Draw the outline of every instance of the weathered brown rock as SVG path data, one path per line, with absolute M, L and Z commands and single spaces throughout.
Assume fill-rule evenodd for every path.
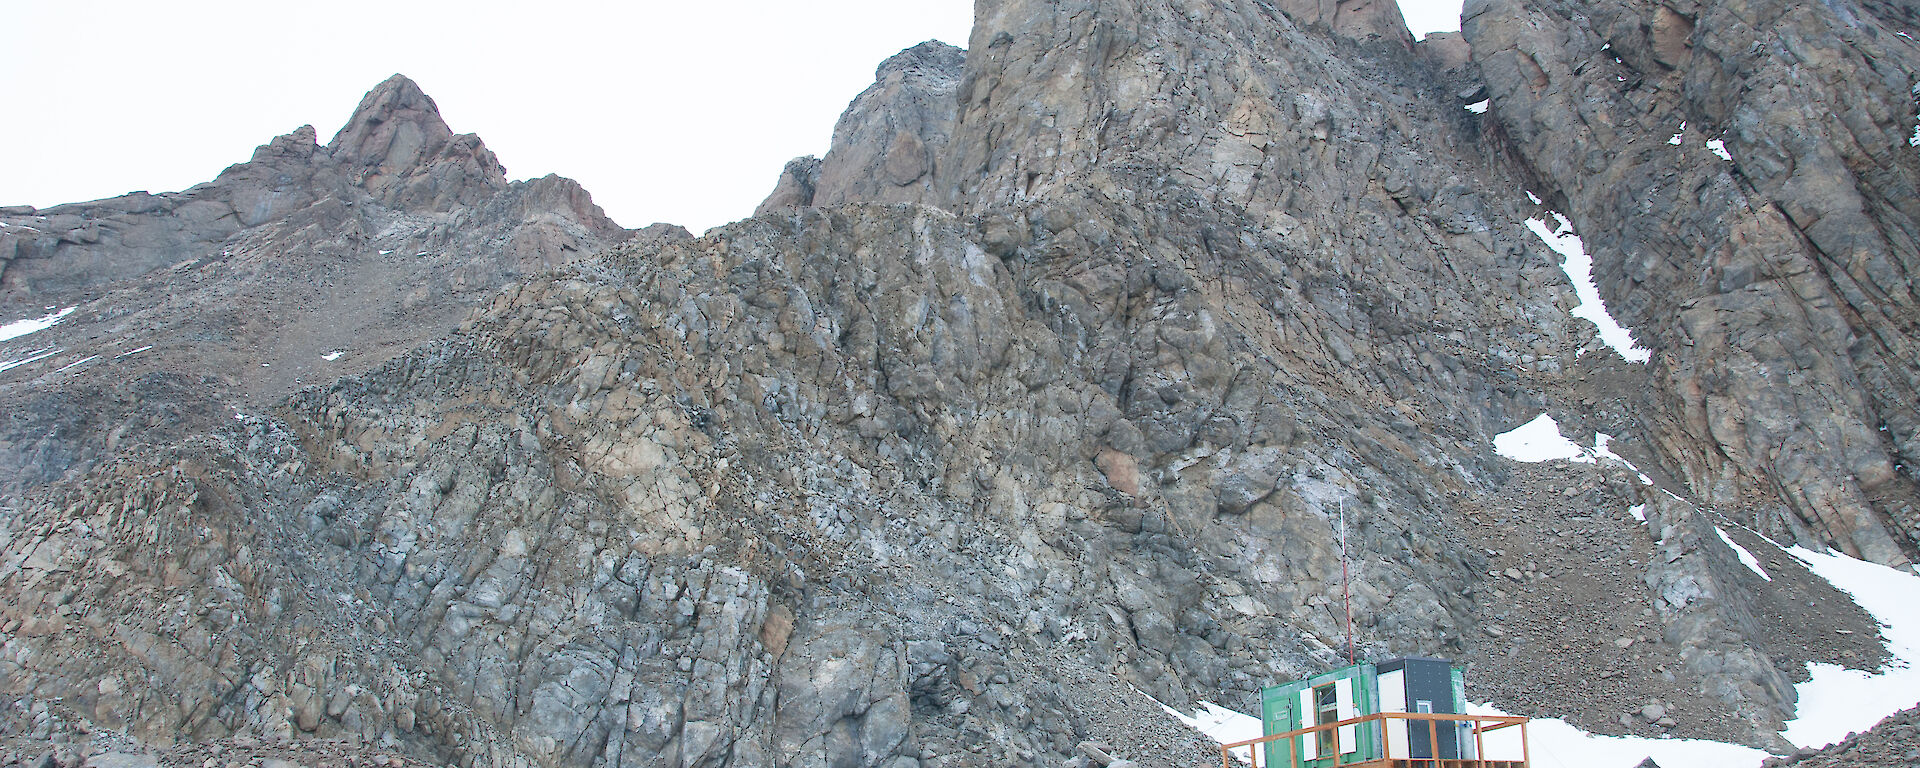
M 375 198 L 400 209 L 441 211 L 476 203 L 505 186 L 505 170 L 474 134 L 454 135 L 440 118 L 436 104 L 409 79 L 396 74 L 367 94 L 346 126 L 331 141 L 326 149 L 350 182 L 362 187 Z
M 1429 34 L 1415 44 L 1415 50 L 1437 70 L 1443 72 L 1460 69 L 1471 64 L 1471 47 L 1459 32 L 1437 32 Z
M 856 98 L 835 126 L 832 148 L 820 162 L 811 205 L 834 205 L 855 202 L 933 202 L 936 164 L 952 130 L 955 113 L 954 95 L 965 61 L 965 51 L 936 41 L 928 41 L 887 59 L 876 71 L 876 82 Z
M 813 205 L 818 183 L 821 161 L 813 156 L 805 156 L 791 161 L 785 166 L 773 192 L 756 208 L 755 215 Z
M 1388 41 L 1404 47 L 1411 47 L 1413 42 L 1397 3 L 1381 0 L 1281 0 L 1280 7 L 1299 24 L 1306 25 L 1322 25 L 1343 36 L 1364 42 L 1376 39 Z

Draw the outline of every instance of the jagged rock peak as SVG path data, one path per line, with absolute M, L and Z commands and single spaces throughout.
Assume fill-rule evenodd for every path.
M 433 100 L 412 80 L 397 73 L 367 93 L 348 122 L 326 149 L 353 179 L 388 204 L 446 210 L 454 205 L 472 204 L 506 184 L 505 169 L 475 134 L 454 134 L 441 117 Z
M 1920 336 L 1912 327 L 1918 161 L 1907 147 L 1915 51 L 1881 51 L 1822 3 L 1718 0 L 1687 21 L 1647 0 L 1487 0 L 1462 35 L 1400 51 L 1387 0 L 983 0 L 963 69 L 937 44 L 889 60 L 839 123 L 827 156 L 790 163 L 773 198 L 799 206 L 703 234 L 659 224 L 588 257 L 615 235 L 578 184 L 550 176 L 480 196 L 490 154 L 437 125 L 433 103 L 403 78 L 381 86 L 330 149 L 281 140 L 311 162 L 248 163 L 193 191 L 46 209 L 0 231 L 20 318 L 75 305 L 73 317 L 10 349 L 47 356 L 0 378 L 0 704 L 0 725 L 0 766 L 35 761 L 9 752 L 29 721 L 135 740 L 379 746 L 409 763 L 484 768 L 825 764 L 880 768 L 1069 765 L 1075 743 L 1121 743 L 1140 764 L 1204 768 L 1218 751 L 1135 711 L 1145 699 L 1256 708 L 1265 685 L 1338 665 L 1343 656 L 1443 653 L 1470 668 L 1475 699 L 1609 733 L 1705 737 L 1777 748 L 1807 663 L 1877 669 L 1889 660 L 1874 617 L 1773 541 L 1878 547 L 1863 515 L 1915 519 Z M 1645 365 L 1608 356 L 1540 222 L 1551 217 L 1531 189 L 1578 227 L 1607 302 L 1656 352 Z M 1633 461 L 1516 463 L 1492 450 L 1498 435 L 1550 409 L 1571 440 L 1615 443 Z M 105 287 L 103 270 L 138 267 L 141 281 Z M 1365 633 L 1328 609 L 1350 599 Z
M 964 67 L 966 51 L 938 40 L 928 40 L 906 49 L 882 62 L 876 69 L 875 78 L 877 82 L 884 82 L 893 74 L 912 77 L 929 77 L 937 79 L 956 79 Z
M 419 267 L 403 336 L 410 342 L 463 307 L 456 298 L 488 290 L 512 276 L 583 256 L 629 237 L 576 182 L 555 176 L 508 184 L 504 169 L 476 135 L 455 135 L 443 122 L 433 101 L 410 79 L 397 74 L 372 89 L 327 146 L 320 146 L 316 129 L 307 124 L 258 146 L 248 161 L 227 167 L 214 179 L 181 192 L 130 195 L 57 207 L 62 216 L 44 221 L 0 221 L 0 315 L 17 315 L 48 303 L 77 300 L 116 282 L 145 277 L 162 268 L 217 254 L 269 255 L 283 264 L 314 256 L 329 265 L 374 261 L 392 253 L 417 254 L 436 265 Z M 242 287 L 282 296 L 287 286 L 270 280 Z M 422 224 L 448 214 L 459 219 L 458 233 L 443 223 Z M 37 216 L 30 210 L 0 210 L 0 217 Z
M 310 158 L 319 147 L 317 140 L 317 130 L 311 125 L 304 125 L 292 132 L 276 137 L 268 143 L 256 148 L 250 161 L 256 163 L 270 162 L 278 158 L 294 158 L 303 159 Z
M 924 41 L 887 58 L 875 70 L 875 82 L 855 98 L 835 126 L 832 147 L 824 158 L 798 157 L 786 164 L 773 191 L 755 210 L 755 215 L 802 207 L 867 202 L 936 203 L 931 184 L 938 157 L 952 131 L 956 108 L 954 97 L 966 64 L 966 50 L 935 40 Z
M 831 150 L 821 159 L 809 204 L 825 206 L 856 202 L 919 203 L 938 204 L 933 185 L 939 159 L 952 133 L 957 109 L 956 95 L 966 64 L 966 51 L 938 41 L 925 41 L 889 58 L 876 69 L 876 81 L 854 100 L 836 125 Z M 782 189 L 792 191 L 798 188 L 783 177 Z M 771 198 L 762 207 L 781 207 Z
M 774 211 L 813 205 L 821 167 L 821 159 L 808 155 L 789 161 L 781 174 L 774 190 L 755 210 L 755 216 Z
M 345 127 L 334 138 L 328 148 L 336 157 L 393 160 L 407 159 L 408 154 L 416 155 L 426 145 L 451 138 L 453 134 L 440 115 L 434 101 L 412 80 L 401 74 L 395 74 L 375 87 L 364 96 Z
M 1280 8 L 1302 25 L 1324 24 L 1338 34 L 1363 42 L 1374 37 L 1395 42 L 1404 47 L 1411 47 L 1413 39 L 1398 5 L 1394 0 L 1282 0 Z

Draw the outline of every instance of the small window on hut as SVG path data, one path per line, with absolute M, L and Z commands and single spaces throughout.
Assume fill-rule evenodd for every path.
M 1315 725 L 1326 725 L 1339 721 L 1338 700 L 1335 683 L 1314 687 L 1314 697 L 1316 713 Z M 1328 729 L 1317 732 L 1318 751 L 1322 754 L 1333 754 L 1335 750 L 1335 729 Z

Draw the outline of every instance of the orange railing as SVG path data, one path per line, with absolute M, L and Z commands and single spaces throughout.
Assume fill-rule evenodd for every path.
M 1391 764 L 1417 768 L 1421 766 L 1456 768 L 1525 768 L 1530 762 L 1527 734 L 1528 717 L 1387 712 L 1367 715 L 1244 741 L 1220 745 L 1223 768 L 1233 768 L 1231 750 L 1247 748 L 1255 766 L 1265 766 L 1259 746 L 1283 739 L 1287 742 L 1288 760 L 1282 764 L 1285 768 L 1297 768 L 1301 763 L 1294 739 L 1301 736 L 1316 737 L 1319 732 L 1332 731 L 1332 762 L 1326 764 L 1327 768 Z M 1437 746 L 1438 722 L 1471 722 L 1475 741 L 1474 758 L 1420 758 L 1384 756 L 1341 762 L 1340 728 L 1379 721 L 1383 733 L 1388 719 L 1424 721 L 1427 729 L 1427 745 Z M 1488 758 L 1483 734 L 1518 725 L 1521 729 L 1521 755 L 1519 761 Z

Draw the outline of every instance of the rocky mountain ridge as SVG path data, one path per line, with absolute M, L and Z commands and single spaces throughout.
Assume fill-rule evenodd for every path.
M 634 235 L 608 219 L 577 184 L 556 176 L 509 184 L 498 161 L 475 135 L 454 135 L 418 85 L 398 74 L 371 91 L 327 146 L 308 125 L 258 148 L 251 158 L 184 192 L 130 195 L 39 210 L 17 207 L 0 213 L 0 310 L 13 317 L 68 310 L 53 328 L 0 343 L 0 366 L 27 359 L 0 382 L 17 400 L 0 425 L 0 487 L 30 486 L 89 466 L 121 440 L 149 433 L 160 444 L 233 417 L 221 411 L 264 409 L 301 386 L 368 369 L 452 328 L 476 300 L 515 278 L 587 255 Z M 656 227 L 646 237 L 687 237 L 679 228 Z
M 1712 5 L 1470 3 L 1465 33 L 1414 42 L 1384 3 L 982 0 L 967 51 L 927 42 L 886 61 L 840 122 L 829 154 L 790 163 L 756 217 L 695 237 L 665 226 L 630 238 L 560 180 L 510 186 L 477 138 L 452 136 L 404 78 L 381 85 L 326 149 L 296 132 L 158 216 L 128 202 L 6 219 L 60 234 L 17 239 L 1 282 L 22 305 L 104 291 L 46 333 L 65 356 L 0 374 L 11 417 L 0 580 L 0 688 L 12 732 L 53 741 L 104 728 L 152 743 L 355 743 L 457 766 L 1062 764 L 1088 739 L 1150 764 L 1195 765 L 1217 758 L 1153 707 L 1212 701 L 1255 711 L 1258 688 L 1340 663 L 1348 640 L 1337 600 L 1352 593 L 1360 656 L 1447 655 L 1468 665 L 1471 695 L 1521 714 L 1562 716 L 1592 732 L 1711 737 L 1789 751 L 1779 734 L 1810 661 L 1871 670 L 1887 659 L 1872 617 L 1772 543 L 1830 544 L 1893 566 L 1912 558 L 1903 339 L 1904 182 L 1920 167 L 1902 144 L 1905 5 Z M 392 333 L 382 352 L 306 378 L 182 376 L 178 360 L 275 349 L 300 323 L 193 325 L 212 297 L 313 295 L 246 267 L 385 246 L 434 243 L 398 265 L 421 301 L 352 282 L 336 294 L 369 310 L 354 335 Z M 1558 257 L 1525 223 L 1559 211 L 1587 238 L 1603 294 L 1655 360 L 1625 363 L 1569 310 L 1578 302 Z M 1545 411 L 1632 461 L 1536 467 L 1494 455 L 1491 438 Z M 1786 180 L 1764 176 L 1778 102 L 1740 87 L 1778 81 L 1812 105 L 1868 104 L 1844 140 L 1802 125 Z M 136 320 L 179 355 L 142 378 L 73 361 Z M 1732 162 L 1659 134 L 1676 109 L 1703 125 L 1750 125 L 1722 140 Z M 218 236 L 225 260 L 179 268 L 167 248 Z M 1841 251 L 1842 224 L 1809 235 L 1822 215 L 1878 228 Z M 1822 35 L 1854 45 L 1847 58 L 1811 55 Z M 1741 565 L 1730 540 L 1766 560 L 1767 581 Z M 1848 187 L 1881 195 L 1858 205 L 1827 193 Z
M 366 217 L 350 218 L 351 207 L 372 203 L 395 212 L 420 215 L 453 214 L 437 234 L 444 239 L 452 228 L 473 229 L 467 209 L 491 206 L 512 208 L 513 239 L 495 259 L 522 266 L 557 264 L 559 251 L 593 250 L 624 239 L 623 231 L 604 216 L 575 182 L 557 177 L 510 184 L 496 156 L 473 134 L 454 135 L 439 116 L 436 105 L 411 81 L 397 74 L 370 92 L 330 143 L 319 146 L 314 128 L 308 125 L 258 148 L 249 161 L 228 168 L 213 181 L 176 193 L 135 192 L 116 198 L 37 210 L 22 205 L 3 209 L 7 230 L 0 233 L 0 282 L 9 315 L 44 304 L 70 302 L 97 286 L 122 281 L 213 253 L 245 231 L 266 225 L 290 226 L 295 215 L 304 213 L 351 242 L 379 234 Z

